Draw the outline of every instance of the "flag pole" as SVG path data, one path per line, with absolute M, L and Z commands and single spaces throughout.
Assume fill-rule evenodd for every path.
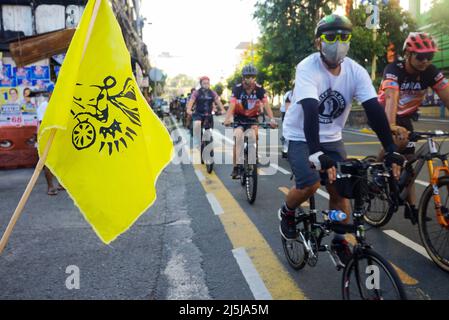
M 49 137 L 43 153 L 40 158 L 32 176 L 14 212 L 2 237 L 0 241 L 0 256 L 3 251 L 7 243 L 15 225 L 20 216 L 29 197 L 34 187 L 37 180 L 45 165 L 46 160 L 55 136 L 57 130 L 56 128 L 52 128 L 49 134 Z M 91 36 L 93 28 L 99 9 L 102 0 L 96 0 L 94 7 L 88 30 L 86 35 L 86 39 L 84 45 L 81 61 L 83 60 L 87 46 Z

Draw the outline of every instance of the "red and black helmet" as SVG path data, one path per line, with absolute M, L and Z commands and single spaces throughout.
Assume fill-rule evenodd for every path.
M 438 48 L 435 42 L 432 37 L 428 34 L 423 32 L 413 32 L 409 34 L 404 43 L 403 50 L 405 52 L 425 53 L 432 52 L 437 52 Z
M 207 76 L 201 76 L 199 80 L 200 84 L 205 80 L 211 81 L 209 80 L 211 79 Z

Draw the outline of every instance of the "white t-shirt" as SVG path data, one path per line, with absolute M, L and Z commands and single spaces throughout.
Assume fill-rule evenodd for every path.
M 292 92 L 291 90 L 286 93 L 285 94 L 283 98 L 283 101 L 280 108 L 280 112 L 286 112 L 286 102 L 287 98 L 291 100 L 292 96 Z
M 287 140 L 306 141 L 303 128 L 304 117 L 303 108 L 299 101 L 309 97 L 319 101 L 319 128 L 320 142 L 330 142 L 342 140 L 342 130 L 348 117 L 352 104 L 353 97 L 362 103 L 373 98 L 377 98 L 377 93 L 366 70 L 352 59 L 346 57 L 341 65 L 341 73 L 337 76 L 332 75 L 325 67 L 320 57 L 320 53 L 314 53 L 303 60 L 298 64 L 296 69 L 295 86 L 291 104 L 286 113 L 283 126 L 283 135 Z
M 48 105 L 48 101 L 44 100 L 46 101 L 41 102 L 38 107 L 37 110 L 37 116 L 39 121 L 42 121 L 46 110 Z

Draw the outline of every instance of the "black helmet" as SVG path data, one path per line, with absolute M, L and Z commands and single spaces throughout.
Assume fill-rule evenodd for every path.
M 345 30 L 351 32 L 352 32 L 352 24 L 350 20 L 346 17 L 335 14 L 331 14 L 326 16 L 319 21 L 315 30 L 315 38 L 316 38 L 320 37 L 323 33 L 324 32 L 328 31 L 341 30 Z
M 251 75 L 256 76 L 258 71 L 257 70 L 253 65 L 250 64 L 245 66 L 242 69 L 242 76 L 246 76 Z

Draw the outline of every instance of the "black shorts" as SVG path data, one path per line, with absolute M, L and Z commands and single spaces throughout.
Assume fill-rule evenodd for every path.
M 213 129 L 214 127 L 213 115 L 211 114 L 205 114 L 197 113 L 193 113 L 192 116 L 192 121 L 200 121 L 202 122 L 202 126 L 206 129 Z
M 234 118 L 234 122 L 237 123 L 241 122 L 246 124 L 239 125 L 239 126 L 235 128 L 239 128 L 239 127 L 243 128 L 243 131 L 245 131 L 251 128 L 252 126 L 252 124 L 257 124 L 258 122 L 258 118 L 254 117 L 254 118 L 237 115 L 235 115 Z

